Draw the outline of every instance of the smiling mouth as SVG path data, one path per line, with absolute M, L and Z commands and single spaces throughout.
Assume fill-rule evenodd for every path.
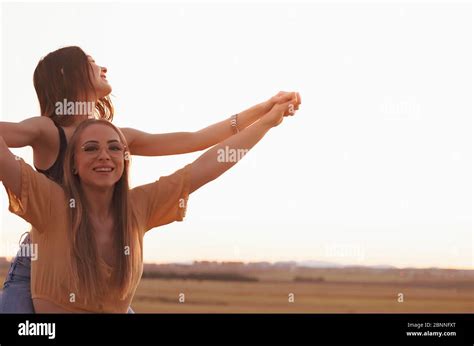
M 115 168 L 107 167 L 99 167 L 92 169 L 96 172 L 103 173 L 109 173 L 113 171 L 114 169 Z

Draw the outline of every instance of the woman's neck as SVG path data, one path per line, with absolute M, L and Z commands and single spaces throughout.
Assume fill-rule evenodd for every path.
M 114 191 L 114 187 L 108 188 L 100 189 L 83 186 L 84 195 L 87 203 L 87 208 L 89 216 L 93 217 L 96 221 L 104 221 L 108 219 L 112 216 L 112 200 Z
M 80 124 L 85 121 L 89 119 L 89 116 L 87 115 L 74 115 L 72 119 L 72 121 L 69 126 L 71 126 L 75 128 Z

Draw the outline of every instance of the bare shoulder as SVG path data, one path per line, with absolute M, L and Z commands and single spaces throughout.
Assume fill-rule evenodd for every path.
M 42 132 L 46 131 L 44 132 L 53 131 L 57 132 L 55 124 L 52 119 L 46 116 L 37 116 L 29 119 L 30 120 L 31 120 L 39 127 Z
M 46 144 L 51 144 L 51 142 L 56 142 L 57 136 L 57 128 L 55 124 L 49 117 L 43 116 L 36 116 L 38 117 L 33 117 L 27 120 L 31 121 L 31 124 L 37 128 L 39 132 L 39 135 L 37 139 L 37 144 L 43 145 Z
M 47 126 L 54 126 L 54 123 L 49 117 L 45 116 L 34 116 L 21 121 L 21 123 L 35 125 L 44 127 Z
M 24 134 L 28 134 L 29 138 L 34 142 L 40 140 L 45 136 L 51 135 L 55 129 L 55 125 L 53 121 L 49 118 L 45 116 L 37 116 L 29 118 L 22 121 L 15 126 L 18 128 L 19 133 Z

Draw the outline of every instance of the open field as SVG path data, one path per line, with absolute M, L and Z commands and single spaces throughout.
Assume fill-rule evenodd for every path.
M 291 267 L 259 266 L 237 264 L 196 263 L 192 266 L 176 265 L 146 265 L 143 278 L 137 290 L 131 307 L 138 313 L 282 313 L 370 313 L 374 312 L 395 313 L 474 312 L 474 271 L 469 271 L 434 269 L 374 269 L 361 267 L 329 269 Z M 0 276 L 4 277 L 8 268 L 3 265 L 0 269 Z
M 355 312 L 474 312 L 474 289 L 436 288 L 417 287 L 416 285 L 406 285 L 394 286 L 390 284 L 362 283 L 270 283 L 233 283 L 186 280 L 165 280 L 143 279 L 132 304 L 133 309 L 137 312 L 204 312 L 208 313 L 275 312 L 298 312 L 311 313 L 344 312 L 348 313 Z M 179 303 L 179 293 L 185 293 L 185 303 Z M 399 292 L 404 294 L 404 303 L 397 302 Z M 289 303 L 289 293 L 294 293 L 294 303 Z
M 258 279 L 257 283 L 241 281 L 229 282 L 213 280 L 160 279 L 150 279 L 146 267 L 144 276 L 137 290 L 132 306 L 136 312 L 241 313 L 298 313 L 325 313 L 380 312 L 474 312 L 474 271 L 432 270 L 414 270 L 351 268 L 335 269 L 291 268 L 248 268 L 236 265 L 221 266 L 195 265 L 193 269 L 171 265 L 159 266 L 151 270 L 166 273 L 182 271 L 183 277 L 196 270 L 202 273 L 219 273 L 232 272 Z M 180 293 L 184 293 L 185 303 L 179 303 Z M 294 302 L 289 302 L 290 293 L 294 295 Z M 403 294 L 403 302 L 399 302 L 399 293 Z

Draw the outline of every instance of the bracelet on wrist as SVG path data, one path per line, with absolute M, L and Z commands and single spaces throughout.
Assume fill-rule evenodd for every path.
M 235 114 L 231 116 L 230 120 L 231 124 L 231 128 L 232 128 L 234 134 L 237 134 L 239 131 L 237 120 L 237 118 L 238 114 Z

